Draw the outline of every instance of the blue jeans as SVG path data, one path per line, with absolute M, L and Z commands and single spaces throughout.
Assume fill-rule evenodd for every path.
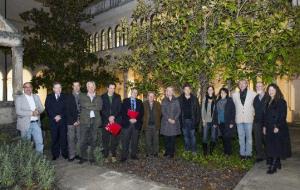
M 196 152 L 196 145 L 195 130 L 193 126 L 193 123 L 191 119 L 185 119 L 184 121 L 183 119 L 183 124 L 182 128 L 184 137 L 185 145 L 185 150 L 188 151 Z
M 240 151 L 240 155 L 243 156 L 251 156 L 252 154 L 252 123 L 241 123 L 237 124 L 238 135 L 239 139 Z
M 31 122 L 29 127 L 26 131 L 22 132 L 21 133 L 21 137 L 28 140 L 31 140 L 31 137 L 33 137 L 33 140 L 35 144 L 35 148 L 37 152 L 42 154 L 43 152 L 44 145 L 43 144 L 43 139 L 41 127 L 39 126 L 38 122 Z
M 204 125 L 206 126 L 203 126 L 203 135 L 202 142 L 206 144 L 208 143 L 209 134 L 209 130 L 211 133 L 211 142 L 216 142 L 217 137 L 218 133 L 218 128 L 213 127 L 213 126 L 212 122 L 209 122 Z

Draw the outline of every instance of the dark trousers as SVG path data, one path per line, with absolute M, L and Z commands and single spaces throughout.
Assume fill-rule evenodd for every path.
M 165 154 L 170 156 L 174 156 L 175 152 L 175 146 L 176 140 L 176 136 L 164 136 L 165 144 Z
M 97 143 L 98 129 L 99 131 L 98 126 L 95 126 L 94 123 L 94 119 L 90 119 L 90 124 L 81 124 L 80 127 L 80 156 L 84 159 L 88 159 L 93 160 L 94 158 L 94 151 L 96 147 Z M 89 146 L 91 147 L 90 151 L 90 155 L 89 156 L 87 151 Z
M 145 128 L 146 145 L 147 154 L 149 155 L 153 155 L 158 154 L 159 150 L 159 132 L 156 126 L 148 126 L 146 130 Z
M 222 135 L 223 146 L 224 150 L 224 154 L 229 155 L 233 154 L 232 153 L 232 145 L 231 140 L 232 142 L 232 134 L 233 128 L 231 129 L 223 123 L 221 123 L 220 125 L 219 123 L 219 127 Z
M 103 127 L 102 133 L 102 137 L 103 151 L 103 155 L 106 159 L 109 155 L 110 152 L 114 158 L 115 156 L 116 158 L 116 152 L 119 142 L 119 136 L 120 135 L 116 136 L 113 135 L 104 128 Z
M 196 152 L 196 143 L 195 130 L 193 126 L 193 122 L 192 119 L 184 119 L 183 122 L 182 130 L 184 135 L 185 146 L 185 150 L 188 151 Z
M 52 156 L 55 157 L 59 157 L 61 153 L 61 155 L 66 158 L 68 157 L 68 153 L 67 138 L 67 127 L 62 120 L 61 122 L 57 123 L 52 123 L 50 124 L 51 130 L 51 146 Z
M 262 123 L 258 122 L 254 122 L 253 128 L 254 130 L 255 145 L 256 153 L 256 157 L 259 159 L 264 159 L 265 157 L 264 140 L 263 130 L 262 127 L 263 129 Z
M 132 124 L 127 128 L 123 128 L 122 131 L 122 138 L 121 136 L 122 142 L 122 150 L 121 157 L 126 160 L 129 154 L 129 147 L 130 145 L 131 153 L 131 157 L 135 157 L 137 155 L 138 145 L 139 134 L 139 130 L 137 129 L 136 128 L 134 124 Z

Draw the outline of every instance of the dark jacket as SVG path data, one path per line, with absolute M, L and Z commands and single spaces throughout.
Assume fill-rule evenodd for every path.
M 265 94 L 261 100 L 259 99 L 259 95 L 257 95 L 254 99 L 253 104 L 255 111 L 254 122 L 257 123 L 261 123 L 263 119 L 264 110 L 265 110 L 267 102 L 267 97 Z
M 223 137 L 232 137 L 234 133 L 234 127 L 230 128 L 230 124 L 235 125 L 235 116 L 236 114 L 235 105 L 231 97 L 228 97 L 227 100 L 224 110 L 224 128 L 220 129 Z M 218 120 L 218 111 L 217 106 L 218 102 L 217 100 L 216 105 L 214 110 L 213 119 L 213 125 L 215 125 L 219 126 L 220 122 Z
M 70 94 L 66 96 L 66 119 L 67 125 L 72 125 L 77 121 L 78 121 L 79 110 L 78 110 L 75 98 L 73 94 Z
M 103 126 L 105 126 L 107 125 L 109 121 L 108 119 L 110 116 L 114 116 L 115 118 L 115 122 L 120 124 L 121 122 L 121 111 L 122 103 L 121 98 L 119 94 L 114 93 L 112 97 L 112 103 L 110 103 L 109 98 L 107 93 L 105 93 L 101 95 L 103 103 L 102 110 L 101 112 L 102 116 Z
M 153 103 L 153 109 L 154 115 L 155 125 L 157 129 L 160 129 L 161 123 L 161 106 L 159 102 L 155 101 Z M 144 110 L 143 125 L 143 129 L 147 129 L 148 126 L 150 113 L 149 114 L 150 106 L 148 99 L 147 101 L 144 101 L 143 106 L 144 106 Z
M 281 99 L 277 101 L 273 101 L 270 105 L 267 105 L 264 113 L 263 120 L 264 125 L 266 128 L 266 142 L 267 156 L 272 157 L 280 157 L 284 159 L 290 157 L 291 157 L 291 148 L 290 137 L 286 119 L 287 115 L 287 105 L 285 100 Z M 278 133 L 274 133 L 274 129 L 276 126 L 279 130 L 280 131 Z
M 94 125 L 97 127 L 101 127 L 102 125 L 102 120 L 100 114 L 101 109 L 102 111 L 102 101 L 101 96 L 96 95 L 93 99 L 93 101 L 91 101 L 90 97 L 86 94 L 88 93 L 81 93 L 79 97 L 80 109 L 80 121 L 81 127 L 85 125 L 90 125 L 90 111 L 93 110 L 95 115 L 95 121 Z
M 200 107 L 198 99 L 195 95 L 191 94 L 191 106 L 192 120 L 194 128 L 198 127 L 200 120 Z M 184 117 L 183 112 L 183 104 L 184 94 L 183 94 L 178 98 L 180 105 L 181 110 L 180 121 L 181 127 L 183 127 L 183 121 Z
M 225 107 L 224 114 L 224 122 L 226 126 L 232 124 L 234 125 L 235 123 L 235 113 L 236 115 L 235 107 L 234 103 L 231 97 L 228 97 L 227 100 Z M 218 114 L 217 105 L 214 110 L 213 119 L 213 123 L 214 125 L 218 125 L 219 123 L 218 118 Z M 216 106 L 218 102 L 217 100 L 216 104 Z
M 127 98 L 123 100 L 121 111 L 122 119 L 122 128 L 128 128 L 130 124 L 129 118 L 127 114 L 128 110 L 131 109 L 131 99 L 129 98 Z M 136 109 L 135 111 L 139 112 L 139 114 L 137 118 L 137 122 L 135 124 L 136 129 L 140 129 L 139 130 L 142 128 L 143 118 L 144 113 L 143 104 L 141 100 L 136 98 Z
M 59 97 L 57 101 L 54 93 L 50 93 L 52 94 L 47 95 L 45 103 L 45 108 L 49 118 L 50 124 L 54 124 L 65 125 L 66 123 L 66 105 L 65 100 L 66 102 L 66 97 L 62 92 Z M 54 118 L 58 115 L 62 116 L 61 117 L 61 119 L 57 124 Z

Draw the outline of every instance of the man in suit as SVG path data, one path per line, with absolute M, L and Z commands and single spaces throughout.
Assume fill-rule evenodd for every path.
M 79 147 L 80 131 L 79 126 L 80 122 L 79 121 L 79 114 L 80 106 L 79 102 L 80 90 L 80 82 L 76 81 L 74 81 L 72 87 L 73 89 L 72 94 L 67 95 L 66 104 L 66 116 L 68 132 L 67 137 L 68 135 L 68 142 L 69 160 L 70 162 L 74 161 L 75 158 L 79 160 L 79 150 L 78 152 Z
M 243 80 L 239 81 L 239 92 L 233 93 L 232 98 L 234 102 L 236 110 L 236 121 L 238 133 L 240 149 L 240 155 L 241 159 L 247 159 L 251 158 L 252 154 L 252 126 L 254 118 L 254 111 L 253 102 L 256 95 L 257 94 L 249 89 L 248 88 L 248 84 L 247 80 Z
M 103 149 L 104 147 L 103 153 L 105 160 L 106 163 L 109 162 L 108 158 L 110 151 L 112 155 L 111 161 L 116 163 L 116 151 L 117 149 L 119 136 L 114 136 L 109 132 L 105 129 L 105 126 L 110 123 L 115 123 L 115 122 L 119 124 L 121 123 L 121 98 L 119 94 L 115 93 L 116 84 L 114 83 L 109 83 L 107 87 L 107 92 L 102 95 L 101 98 L 102 96 L 103 105 L 101 113 L 102 113 L 103 125 L 102 137 Z
M 37 152 L 42 154 L 43 152 L 43 139 L 40 120 L 40 115 L 44 110 L 44 108 L 38 95 L 32 93 L 32 85 L 29 81 L 23 84 L 24 94 L 17 96 L 15 103 L 17 118 L 17 128 L 21 133 L 21 137 L 30 141 L 32 136 L 34 141 L 35 145 L 35 148 Z
M 266 155 L 265 155 L 263 131 L 263 116 L 266 108 L 267 102 L 267 95 L 265 94 L 264 85 L 262 82 L 258 82 L 256 85 L 256 90 L 257 94 L 254 100 L 253 104 L 255 111 L 254 122 L 253 127 L 255 140 L 256 156 L 256 162 L 259 162 L 264 160 Z
M 64 159 L 68 159 L 67 135 L 66 116 L 66 98 L 64 94 L 62 92 L 62 88 L 60 83 L 56 82 L 53 85 L 53 93 L 49 94 L 46 99 L 45 103 L 45 107 L 49 118 L 51 131 L 51 139 L 52 143 L 51 147 L 52 155 L 53 156 L 52 160 L 56 160 L 60 155 L 61 154 L 62 155 Z
M 136 88 L 132 88 L 134 89 L 131 89 L 131 97 L 129 98 L 124 99 L 123 102 L 121 111 L 122 115 L 122 145 L 121 162 L 125 162 L 127 159 L 129 152 L 129 145 L 131 145 L 131 158 L 137 160 L 138 141 L 139 133 L 141 129 L 142 125 L 142 121 L 144 112 L 143 108 L 143 104 L 141 100 L 137 98 L 138 92 Z M 138 118 L 130 118 L 127 113 L 128 113 L 128 109 L 139 113 L 137 117 Z
M 88 160 L 88 157 L 90 162 L 94 162 L 95 161 L 94 156 L 94 151 L 96 147 L 96 144 L 98 133 L 102 123 L 101 119 L 100 112 L 102 109 L 102 101 L 101 96 L 96 95 L 96 86 L 94 81 L 89 81 L 86 85 L 87 89 L 87 93 L 84 93 L 80 94 L 79 98 L 80 108 L 80 154 L 81 158 L 79 164 L 81 164 Z M 91 147 L 90 156 L 88 156 L 87 151 L 89 145 Z

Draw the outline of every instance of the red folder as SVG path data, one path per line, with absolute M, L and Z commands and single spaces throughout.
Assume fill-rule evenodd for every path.
M 119 134 L 121 131 L 121 125 L 120 125 L 117 123 L 110 123 L 104 128 L 109 132 L 114 136 L 120 135 Z
M 130 119 L 136 119 L 138 116 L 139 114 L 140 113 L 129 109 L 128 110 L 127 114 Z

